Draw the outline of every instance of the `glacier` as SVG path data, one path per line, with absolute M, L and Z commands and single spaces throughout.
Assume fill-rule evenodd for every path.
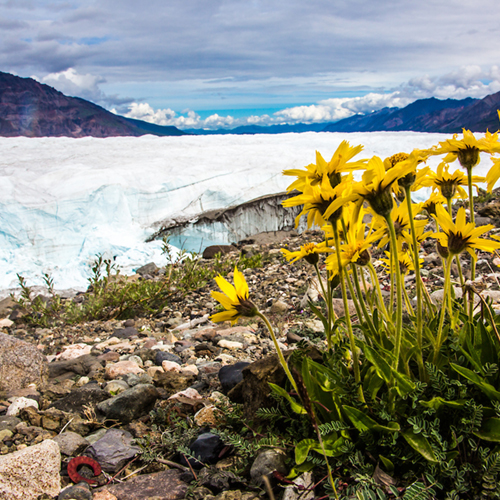
M 317 149 L 327 161 L 343 139 L 348 140 L 351 145 L 364 144 L 364 149 L 359 158 L 377 155 L 384 158 L 397 152 L 430 147 L 450 135 L 406 132 L 336 133 L 309 133 L 271 135 L 225 135 L 209 136 L 86 138 L 0 138 L 0 290 L 10 290 L 18 285 L 17 274 L 25 277 L 30 285 L 41 285 L 43 273 L 49 273 L 58 289 L 86 289 L 91 266 L 97 254 L 113 259 L 123 274 L 129 274 L 142 265 L 152 261 L 160 266 L 165 264 L 161 240 L 147 241 L 169 220 L 195 220 L 200 214 L 235 207 L 267 195 L 284 192 L 293 179 L 282 175 L 283 169 L 300 168 L 314 162 Z M 199 251 L 202 245 L 232 241 L 238 236 L 238 228 L 215 224 L 209 230 L 189 223 L 183 231 L 178 231 L 170 242 L 177 247 L 184 245 L 187 250 Z M 241 219 L 241 226 L 261 228 L 261 222 L 248 220 Z M 478 169 L 487 170 L 492 163 L 485 157 Z M 429 164 L 436 167 L 438 160 L 434 157 Z

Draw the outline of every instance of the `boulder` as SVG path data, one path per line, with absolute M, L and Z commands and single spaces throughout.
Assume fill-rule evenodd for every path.
M 61 488 L 59 470 L 60 472 L 61 457 L 58 444 L 49 439 L 38 444 L 0 457 L 0 498 L 12 500 L 37 500 L 41 495 L 46 495 L 51 498 L 58 495 Z
M 212 245 L 205 248 L 203 252 L 203 259 L 213 259 L 217 253 L 224 254 L 239 251 L 236 247 L 232 245 Z
M 33 383 L 38 387 L 42 386 L 47 382 L 48 376 L 48 364 L 46 358 L 35 346 L 17 338 L 6 334 L 0 333 L 0 391 L 8 390 L 21 389 Z

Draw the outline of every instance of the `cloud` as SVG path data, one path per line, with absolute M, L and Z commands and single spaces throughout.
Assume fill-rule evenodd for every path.
M 79 74 L 73 67 L 66 70 L 56 73 L 51 73 L 42 78 L 41 82 L 51 86 L 69 96 L 77 96 L 95 102 L 101 101 L 105 96 L 99 87 L 99 85 L 106 82 L 106 78 L 90 74 Z
M 146 103 L 132 103 L 129 107 L 129 111 L 123 115 L 126 117 L 141 120 L 163 126 L 173 126 L 184 129 L 191 128 L 220 129 L 218 128 L 231 128 L 237 121 L 231 116 L 222 117 L 217 114 L 213 114 L 205 119 L 201 119 L 199 115 L 191 110 L 185 110 L 182 114 L 178 114 L 174 111 L 170 109 L 160 109 L 154 110 L 153 107 Z

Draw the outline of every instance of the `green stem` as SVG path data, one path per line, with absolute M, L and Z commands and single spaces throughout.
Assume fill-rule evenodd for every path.
M 359 401 L 365 403 L 365 402 L 361 380 L 358 355 L 349 312 L 349 308 L 346 288 L 340 253 L 340 240 L 336 223 L 332 223 L 335 240 L 336 251 L 341 288 L 345 314 L 345 317 L 348 333 L 352 355 L 353 369 L 355 379 L 358 389 L 358 397 Z
M 256 316 L 260 317 L 264 322 L 270 334 L 276 350 L 280 363 L 286 374 L 291 384 L 294 389 L 294 391 L 298 393 L 297 387 L 294 379 L 289 369 L 286 361 L 280 348 L 275 335 L 273 329 L 266 316 L 259 311 L 257 311 Z
M 420 350 L 422 350 L 422 333 L 423 329 L 422 318 L 422 290 L 421 286 L 422 284 L 420 272 L 419 247 L 416 235 L 411 203 L 411 194 L 410 187 L 405 188 L 405 189 L 412 237 L 412 245 L 415 273 L 417 305 L 417 344 Z
M 335 314 L 333 310 L 333 305 L 330 299 L 330 294 L 325 291 L 324 285 L 317 263 L 315 263 L 314 266 L 321 289 L 326 302 L 327 308 L 327 314 L 328 318 L 327 320 L 328 324 L 328 328 L 325 333 L 327 340 L 328 349 L 332 348 L 331 341 L 331 337 L 332 333 L 331 328 L 331 317 Z
M 351 268 L 353 272 L 354 283 L 357 291 L 359 302 L 361 306 L 365 320 L 372 334 L 372 335 L 376 335 L 375 327 L 374 326 L 364 300 L 359 282 L 359 278 L 356 265 L 351 263 Z M 363 273 L 362 269 L 360 273 Z
M 451 268 L 452 256 L 451 255 L 446 259 L 445 274 L 445 280 L 443 292 L 443 298 L 438 331 L 434 351 L 433 363 L 437 365 L 437 360 L 439 353 L 443 340 L 442 336 L 443 332 L 444 319 L 446 307 L 445 306 L 445 301 L 449 295 L 450 279 L 450 272 Z
M 391 240 L 391 255 L 395 262 L 394 271 L 396 282 L 396 331 L 394 351 L 395 360 L 394 361 L 394 369 L 397 370 L 399 362 L 399 359 L 402 341 L 402 308 L 403 304 L 401 275 L 398 258 L 398 253 L 397 240 L 394 225 L 390 215 L 385 217 L 389 229 Z
M 475 224 L 474 202 L 473 194 L 472 173 L 472 167 L 467 168 L 468 180 L 469 202 L 470 220 L 471 224 Z M 474 294 L 471 290 L 469 293 L 469 319 L 471 323 L 473 319 L 474 303 Z M 476 264 L 475 260 L 471 258 L 471 281 L 474 282 L 475 278 L 475 274 Z
M 363 286 L 363 288 L 365 295 L 371 314 L 373 314 L 374 305 L 373 300 L 373 290 L 371 294 L 369 290 L 368 291 L 368 287 L 365 276 L 365 273 L 363 269 L 361 269 L 361 275 Z
M 380 309 L 382 310 L 386 322 L 390 321 L 388 312 L 385 305 L 384 299 L 381 292 L 380 286 L 376 272 L 376 271 L 371 261 L 368 265 L 368 269 L 369 269 L 373 285 L 377 291 L 377 295 Z

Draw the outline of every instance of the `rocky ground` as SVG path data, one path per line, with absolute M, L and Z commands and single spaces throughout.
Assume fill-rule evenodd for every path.
M 123 321 L 113 320 L 38 328 L 25 324 L 9 298 L 0 303 L 0 498 L 13 499 L 171 500 L 187 498 L 229 500 L 270 498 L 261 476 L 277 471 L 286 475 L 292 463 L 281 448 L 264 448 L 236 473 L 236 465 L 241 458 L 236 447 L 222 441 L 217 432 L 231 419 L 237 403 L 243 404 L 239 418 L 249 424 L 258 408 L 268 403 L 267 382 L 282 378 L 274 353 L 274 347 L 261 321 L 245 320 L 232 327 L 228 324 L 212 324 L 209 319 L 216 305 L 209 292 L 217 287 L 212 283 L 192 293 L 181 302 L 172 304 L 157 314 Z M 297 249 L 306 242 L 320 239 L 320 232 L 309 231 L 300 235 L 294 233 L 261 235 L 240 245 L 239 251 L 262 254 L 263 267 L 244 271 L 252 299 L 271 319 L 283 350 L 292 349 L 299 341 L 323 346 L 322 325 L 308 310 L 307 300 L 321 300 L 310 266 L 304 262 L 287 264 L 279 248 Z M 500 259 L 493 255 L 480 254 L 476 285 L 500 305 Z M 282 483 L 274 489 L 275 499 L 314 499 L 313 478 L 306 475 L 291 484 Z M 430 240 L 424 247 L 424 278 L 430 291 L 439 291 L 443 282 L 440 260 Z M 500 203 L 494 198 L 482 200 L 477 210 L 478 224 L 492 223 L 499 229 Z M 379 266 L 379 278 L 383 289 L 389 287 L 388 278 Z M 411 276 L 404 281 L 410 295 L 415 282 Z M 140 279 L 162 279 L 151 275 Z M 297 486 L 302 481 L 306 489 Z

